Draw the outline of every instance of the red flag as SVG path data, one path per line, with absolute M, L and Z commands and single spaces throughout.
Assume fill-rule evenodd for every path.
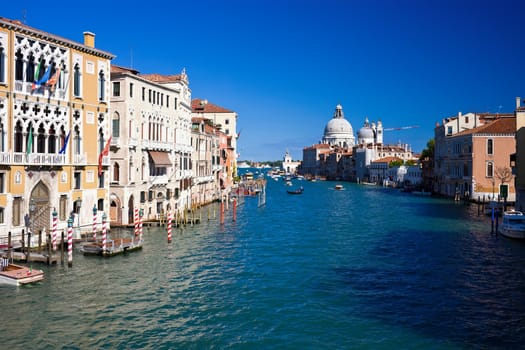
M 107 142 L 103 150 L 99 155 L 98 162 L 98 175 L 101 176 L 102 172 L 102 161 L 103 157 L 108 155 L 109 154 L 109 150 L 111 139 L 111 137 L 110 137 Z

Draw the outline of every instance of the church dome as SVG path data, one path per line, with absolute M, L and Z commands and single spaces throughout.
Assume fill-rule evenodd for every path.
M 336 133 L 339 134 L 339 133 L 348 134 L 353 134 L 353 129 L 350 123 L 345 119 L 331 119 L 327 124 L 324 131 L 325 136 Z
M 337 105 L 334 114 L 333 118 L 326 124 L 324 131 L 323 142 L 332 145 L 338 145 L 345 148 L 353 146 L 354 142 L 353 129 L 351 125 L 344 117 L 343 111 L 341 105 Z
M 375 138 L 375 133 L 373 129 L 370 125 L 367 118 L 365 121 L 364 126 L 359 130 L 358 135 L 358 142 L 361 143 L 373 143 Z

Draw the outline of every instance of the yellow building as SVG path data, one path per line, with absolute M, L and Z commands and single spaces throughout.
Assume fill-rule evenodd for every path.
M 96 208 L 98 226 L 100 230 L 102 216 L 109 213 L 109 180 L 106 174 L 109 161 L 106 151 L 111 134 L 109 103 L 111 54 L 95 48 L 95 34 L 84 32 L 84 43 L 78 43 L 28 26 L 19 22 L 0 17 L 0 240 L 5 239 L 10 231 L 16 241 L 23 231 L 51 233 L 53 226 L 53 218 L 56 211 L 58 231 L 65 230 L 70 218 L 75 231 L 92 231 L 93 215 Z

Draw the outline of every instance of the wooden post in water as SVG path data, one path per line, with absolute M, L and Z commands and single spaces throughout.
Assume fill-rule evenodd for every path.
M 480 200 L 480 196 L 478 194 L 477 207 L 477 215 L 480 216 L 480 208 L 481 204 Z
M 61 249 L 60 248 L 61 252 L 61 264 L 64 265 L 64 231 L 62 231 L 61 234 L 61 241 L 60 245 Z
M 26 251 L 25 250 L 25 232 L 23 228 L 22 231 L 21 236 L 22 252 Z
M 233 220 L 235 223 L 236 219 L 237 203 L 237 201 L 234 197 L 233 202 Z
M 30 263 L 29 262 L 30 260 L 30 256 L 31 238 L 31 233 L 32 232 L 28 231 L 27 238 L 27 243 L 26 258 L 26 262 Z
M 221 200 L 220 209 L 220 223 L 221 225 L 224 224 L 224 202 L 225 201 Z
M 42 230 L 39 231 L 38 246 L 38 252 L 41 253 L 42 243 Z
M 47 265 L 49 266 L 51 263 L 51 234 L 47 234 L 46 244 L 47 252 Z
M 8 261 L 11 257 L 11 253 L 12 249 L 11 245 L 12 239 L 11 235 L 11 231 L 9 231 L 8 234 L 8 248 L 7 255 Z
M 68 222 L 68 267 L 72 267 L 73 261 L 73 230 L 72 225 L 73 221 L 71 217 L 70 219 L 69 217 Z

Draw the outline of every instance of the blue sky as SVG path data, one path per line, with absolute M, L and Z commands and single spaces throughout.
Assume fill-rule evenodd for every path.
M 178 74 L 184 67 L 188 75 L 193 98 L 202 98 L 238 113 L 239 149 L 240 159 L 260 161 L 281 159 L 287 149 L 295 160 L 302 160 L 302 148 L 319 142 L 337 104 L 342 104 L 346 119 L 352 124 L 355 134 L 361 128 L 366 116 L 372 121 L 382 120 L 385 129 L 415 125 L 420 128 L 385 132 L 385 143 L 409 143 L 414 151 L 421 151 L 432 137 L 435 124 L 444 118 L 462 112 L 513 112 L 516 96 L 525 97 L 525 1 L 515 0 L 428 0 L 345 0 L 262 1 L 256 0 L 186 1 L 148 1 L 143 7 L 128 1 L 94 1 L 88 2 L 53 1 L 52 6 L 28 0 L 3 2 L 0 16 L 24 21 L 27 25 L 83 43 L 83 31 L 96 33 L 95 47 L 116 54 L 114 64 L 135 68 L 142 73 Z

